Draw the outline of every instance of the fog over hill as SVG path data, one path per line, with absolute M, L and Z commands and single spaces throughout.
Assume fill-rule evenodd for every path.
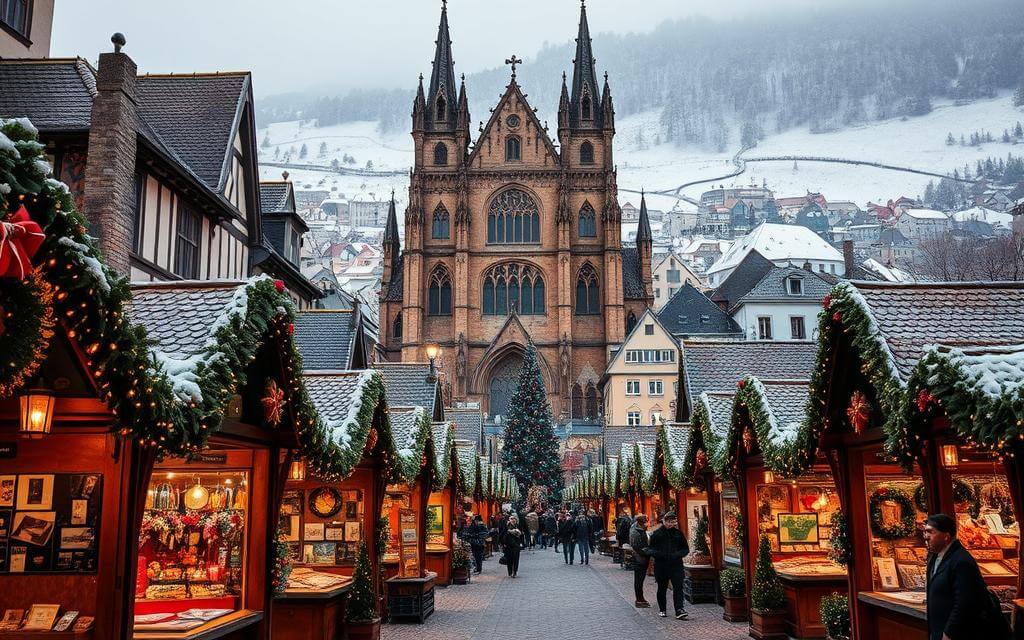
M 1024 15 L 1019 0 L 985 0 L 969 3 L 942 1 L 885 7 L 873 3 L 809 12 L 782 11 L 727 21 L 696 18 L 665 22 L 652 32 L 640 34 L 597 34 L 593 42 L 599 71 L 608 71 L 618 116 L 660 110 L 660 125 L 648 133 L 651 143 L 670 141 L 723 150 L 738 133 L 745 146 L 766 134 L 806 125 L 812 131 L 829 131 L 873 120 L 928 113 L 934 97 L 968 101 L 992 96 L 1001 89 L 1015 89 L 1024 84 Z M 388 90 L 357 90 L 341 97 L 294 93 L 260 100 L 258 115 L 260 125 L 298 119 L 315 119 L 322 126 L 357 120 L 377 120 L 384 131 L 408 130 L 416 78 L 409 78 L 405 87 Z M 562 71 L 570 71 L 575 44 L 570 41 L 543 49 L 521 66 L 519 79 L 540 117 L 554 126 Z M 484 120 L 509 79 L 504 66 L 466 76 L 473 120 Z M 414 52 L 423 59 L 424 75 L 428 75 L 432 51 Z M 457 22 L 452 35 L 458 40 Z M 458 44 L 453 53 L 459 62 Z

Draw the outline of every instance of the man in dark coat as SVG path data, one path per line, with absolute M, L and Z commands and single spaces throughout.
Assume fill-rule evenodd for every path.
M 930 555 L 927 566 L 927 617 L 930 640 L 958 640 L 970 638 L 983 638 L 997 640 L 1009 638 L 1010 630 L 996 603 L 990 596 L 976 561 L 956 538 L 956 521 L 947 514 L 933 514 L 927 518 L 923 533 L 926 547 Z
M 517 576 L 520 558 L 520 553 L 525 544 L 525 534 L 520 528 L 520 523 L 517 515 L 512 515 L 509 519 L 505 532 L 501 539 L 508 576 L 515 579 Z
M 603 532 L 603 518 L 595 510 L 591 509 L 588 514 L 592 525 L 592 532 L 590 548 L 590 552 L 594 553 L 596 549 L 596 544 L 598 536 Z
M 578 512 L 574 521 L 574 536 L 580 552 L 581 565 L 589 563 L 590 546 L 593 534 L 592 521 L 582 510 Z
M 648 555 L 649 540 L 647 530 L 647 515 L 638 513 L 630 532 L 629 544 L 633 550 L 634 587 L 635 593 L 635 607 L 640 608 L 649 608 L 650 604 L 646 601 L 643 591 L 643 584 L 646 577 L 650 559 Z
M 689 547 L 686 538 L 679 529 L 675 512 L 670 511 L 664 515 L 662 522 L 663 526 L 652 533 L 649 540 L 649 554 L 654 560 L 654 572 L 657 585 L 657 597 L 660 617 L 666 617 L 666 603 L 667 588 L 671 581 L 676 619 L 684 620 L 689 619 L 685 609 L 683 587 L 684 579 L 683 558 L 689 554 Z
M 475 566 L 475 573 L 482 573 L 482 564 L 486 539 L 490 532 L 480 515 L 476 514 L 473 519 L 472 524 L 464 531 L 463 538 L 470 544 Z
M 557 552 L 557 533 L 558 525 L 553 511 L 549 508 L 544 515 L 542 523 L 542 529 L 543 533 L 542 540 L 542 547 L 545 548 L 552 544 L 556 545 L 555 551 Z
M 573 518 L 565 514 L 559 523 L 557 537 L 558 541 L 562 544 L 565 563 L 569 565 L 574 564 L 575 553 L 574 536 L 575 527 Z

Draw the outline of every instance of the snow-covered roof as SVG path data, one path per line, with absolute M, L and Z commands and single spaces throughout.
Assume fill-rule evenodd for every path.
M 884 280 L 890 282 L 915 282 L 916 280 L 911 274 L 903 270 L 893 266 L 887 266 L 872 258 L 870 258 L 862 262 L 863 267 L 877 274 Z
M 1012 225 L 1013 215 L 1007 212 L 1002 212 L 980 206 L 976 206 L 969 209 L 952 213 L 950 217 L 957 222 L 980 221 L 995 225 L 1001 225 L 1008 228 Z
M 902 216 L 903 215 L 919 220 L 945 220 L 949 218 L 945 213 L 932 209 L 914 208 L 903 210 Z
M 731 246 L 707 271 L 711 274 L 731 269 L 737 266 L 750 251 L 755 249 L 770 261 L 794 261 L 817 260 L 843 262 L 842 254 L 811 230 L 803 226 L 763 223 Z

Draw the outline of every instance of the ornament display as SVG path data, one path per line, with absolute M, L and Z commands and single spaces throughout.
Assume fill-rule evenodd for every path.
M 708 461 L 708 457 L 705 451 L 701 448 L 702 449 L 698 449 L 695 455 L 695 473 L 698 473 L 702 471 L 707 467 Z
M 0 278 L 12 278 L 16 280 L 25 280 L 32 271 L 32 259 L 43 243 L 46 237 L 39 224 L 32 220 L 26 208 L 22 206 L 6 219 L 0 222 Z
M 321 518 L 328 518 L 332 517 L 340 511 L 343 505 L 342 497 L 339 491 L 333 487 L 327 486 L 323 486 L 315 489 L 310 493 L 309 500 L 309 507 L 312 513 Z
M 284 391 L 279 388 L 275 380 L 272 379 L 267 382 L 265 389 L 265 394 L 261 401 L 263 409 L 265 422 L 271 426 L 276 427 L 280 424 L 283 412 L 284 404 Z
M 934 400 L 934 396 L 926 389 L 921 389 L 918 393 L 916 401 L 919 412 L 924 412 Z
M 862 433 L 868 426 L 870 419 L 871 407 L 866 395 L 861 391 L 857 390 L 851 395 L 850 402 L 847 408 L 846 413 L 848 419 L 856 434 Z
M 915 531 L 916 512 L 912 501 L 905 491 L 894 487 L 880 486 L 872 493 L 869 499 L 869 516 L 871 528 L 874 535 L 884 540 L 896 540 L 908 537 Z M 887 510 L 882 507 L 894 506 L 897 512 L 887 519 Z

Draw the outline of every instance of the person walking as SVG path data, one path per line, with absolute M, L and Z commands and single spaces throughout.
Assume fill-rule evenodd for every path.
M 949 515 L 942 513 L 928 516 L 922 535 L 929 555 L 927 566 L 926 596 L 927 620 L 930 640 L 959 640 L 969 638 L 983 638 L 995 640 L 1007 640 L 1012 633 L 1002 613 L 998 601 L 988 590 L 976 561 L 956 537 L 956 521 Z
M 540 518 L 535 507 L 534 506 L 526 516 L 526 525 L 529 536 L 528 545 L 531 552 L 536 546 L 537 542 L 537 538 L 540 532 Z
M 643 586 L 647 573 L 650 560 L 649 554 L 649 539 L 647 531 L 647 516 L 639 513 L 630 531 L 629 543 L 633 551 L 634 586 L 635 596 L 635 607 L 640 608 L 649 608 L 650 604 L 646 601 L 643 590 Z
M 589 560 L 590 546 L 593 533 L 591 520 L 581 511 L 578 512 L 574 522 L 574 538 L 579 549 L 581 564 L 589 564 Z
M 673 590 L 673 597 L 676 619 L 683 620 L 689 619 L 685 609 L 685 602 L 683 588 L 684 579 L 683 558 L 689 554 L 689 546 L 685 537 L 679 529 L 675 511 L 669 511 L 663 517 L 662 526 L 651 534 L 649 540 L 649 556 L 654 558 L 654 573 L 657 586 L 657 600 L 659 608 L 659 616 L 666 617 L 666 599 L 667 589 L 670 582 Z
M 590 553 L 595 553 L 597 541 L 603 530 L 603 519 L 594 509 L 590 509 L 588 515 L 591 521 L 592 527 L 592 531 L 590 549 Z
M 484 523 L 481 515 L 477 514 L 473 516 L 472 523 L 465 530 L 463 537 L 470 546 L 475 566 L 475 572 L 478 574 L 482 572 L 482 565 L 486 539 L 491 532 Z
M 513 578 L 517 577 L 521 549 L 523 548 L 525 540 L 523 531 L 519 527 L 519 519 L 516 515 L 512 515 L 509 519 L 507 527 L 501 541 L 502 543 L 508 576 Z
M 575 546 L 574 542 L 575 530 L 575 524 L 574 519 L 564 515 L 559 525 L 558 534 L 558 539 L 562 545 L 565 564 L 570 565 L 574 564 L 575 554 Z
M 541 521 L 541 548 L 546 550 L 554 538 L 557 531 L 557 523 L 554 516 L 553 511 L 549 508 L 544 514 Z

